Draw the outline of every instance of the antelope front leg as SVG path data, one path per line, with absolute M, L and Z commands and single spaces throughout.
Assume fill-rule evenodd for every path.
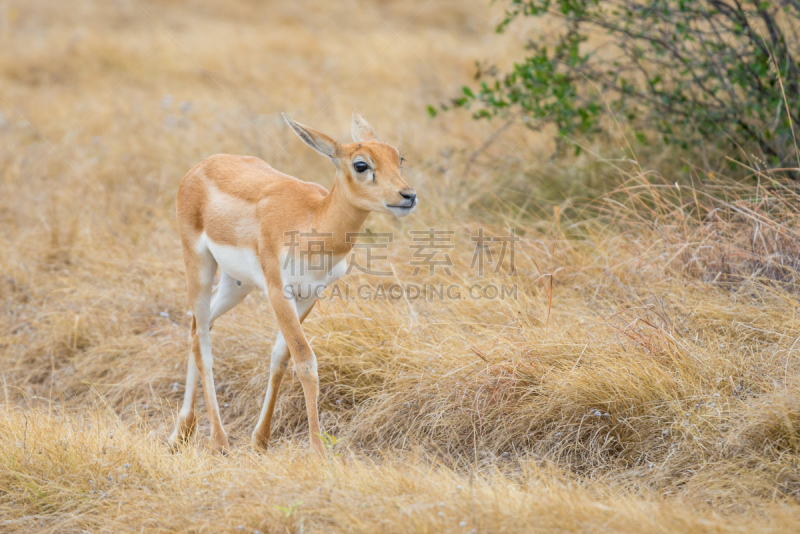
M 276 315 L 277 321 L 284 339 L 295 365 L 298 376 L 303 388 L 309 424 L 311 446 L 319 455 L 324 456 L 324 450 L 320 433 L 317 403 L 318 390 L 319 384 L 316 357 L 304 335 L 302 328 L 301 321 L 293 301 L 287 299 L 279 284 L 271 284 L 268 290 L 269 298 Z M 274 404 L 269 397 L 265 402 L 274 409 Z M 266 420 L 263 425 L 259 425 L 263 432 L 264 425 L 268 428 Z M 276 395 L 279 381 L 275 386 L 274 394 Z M 271 420 L 271 411 L 268 405 L 267 410 Z M 270 387 L 273 385 L 271 376 Z
M 260 448 L 266 448 L 270 439 L 271 431 L 271 423 L 281 382 L 288 364 L 290 354 L 283 333 L 279 331 L 271 354 L 270 375 L 264 403 L 261 412 L 259 419 L 251 438 L 253 445 Z M 301 324 L 313 308 L 316 299 L 309 299 L 297 303 L 297 311 Z

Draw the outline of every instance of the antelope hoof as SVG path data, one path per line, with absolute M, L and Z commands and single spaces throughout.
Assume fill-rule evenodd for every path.
M 251 436 L 251 443 L 254 450 L 262 450 L 262 451 L 267 449 L 269 444 L 269 436 L 265 437 L 255 432 Z
M 192 414 L 186 417 L 178 419 L 175 429 L 169 439 L 168 442 L 170 448 L 174 453 L 178 446 L 187 444 L 196 427 L 196 417 Z
M 222 454 L 224 456 L 228 456 L 229 447 L 227 435 L 224 431 L 221 431 L 212 436 L 211 445 L 213 452 Z
M 321 459 L 326 457 L 325 450 L 322 441 L 319 437 L 315 436 L 311 441 L 311 448 Z

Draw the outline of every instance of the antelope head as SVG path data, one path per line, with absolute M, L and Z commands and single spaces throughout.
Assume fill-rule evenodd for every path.
M 358 111 L 353 111 L 351 133 L 354 142 L 347 144 L 339 143 L 326 135 L 307 126 L 297 123 L 284 114 L 284 119 L 301 139 L 318 152 L 330 158 L 336 167 L 336 187 L 341 189 L 347 199 L 353 206 L 366 211 L 377 211 L 390 213 L 398 217 L 404 217 L 411 213 L 418 203 L 416 192 L 406 182 L 402 176 L 402 166 L 403 160 L 398 149 L 379 140 L 374 130 Z

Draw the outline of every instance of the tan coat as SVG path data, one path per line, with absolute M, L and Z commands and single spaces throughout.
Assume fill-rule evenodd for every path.
M 304 390 L 313 450 L 323 455 L 317 409 L 318 379 L 315 355 L 304 335 L 301 324 L 315 303 L 310 288 L 322 289 L 344 273 L 346 256 L 354 244 L 346 239 L 348 233 L 359 232 L 370 211 L 385 211 L 402 217 L 412 212 L 417 203 L 416 194 L 401 177 L 401 156 L 395 148 L 378 140 L 373 129 L 358 112 L 354 112 L 351 131 L 355 143 L 341 144 L 310 128 L 283 117 L 302 140 L 335 163 L 336 179 L 330 192 L 318 184 L 302 181 L 277 171 L 260 159 L 248 156 L 214 155 L 200 162 L 183 178 L 177 193 L 177 218 L 185 262 L 189 303 L 193 310 L 192 341 L 184 402 L 170 441 L 173 446 L 191 436 L 196 424 L 195 402 L 198 377 L 202 378 L 211 427 L 211 443 L 215 449 L 224 451 L 228 444 L 219 413 L 213 381 L 210 329 L 215 319 L 238 304 L 254 287 L 263 291 L 270 299 L 280 331 L 271 355 L 270 377 L 264 405 L 252 437 L 253 444 L 264 448 L 269 440 L 271 420 L 280 384 L 290 353 Z M 310 245 L 322 250 L 329 261 L 322 270 L 304 265 L 301 251 L 310 250 Z M 217 266 L 222 271 L 219 285 L 211 289 Z M 321 254 L 312 261 L 319 263 Z

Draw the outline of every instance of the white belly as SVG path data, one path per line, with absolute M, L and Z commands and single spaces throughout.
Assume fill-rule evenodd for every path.
M 208 239 L 204 233 L 200 241 L 202 245 L 207 247 L 217 262 L 221 270 L 233 278 L 245 284 L 266 290 L 266 285 L 259 259 L 256 254 L 252 249 L 217 244 Z
M 267 288 L 260 262 L 256 254 L 252 249 L 214 243 L 203 233 L 199 246 L 209 250 L 217 262 L 221 270 L 233 278 L 247 285 L 259 288 L 266 294 Z M 286 262 L 285 253 L 279 257 L 284 294 L 294 293 L 303 301 L 310 297 L 318 298 L 326 288 L 344 275 L 347 269 L 347 263 L 345 258 L 334 258 L 335 264 L 329 271 L 308 269 L 300 269 L 291 262 Z

